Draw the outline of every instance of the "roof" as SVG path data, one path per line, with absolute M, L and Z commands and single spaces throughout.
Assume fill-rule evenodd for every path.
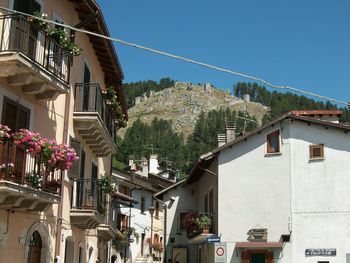
M 185 179 L 182 180 L 170 186 L 169 187 L 162 190 L 158 192 L 154 195 L 155 197 L 163 194 L 176 187 L 182 184 L 187 180 Z
M 113 44 L 111 40 L 105 39 L 90 35 L 88 36 L 105 75 L 105 83 L 108 85 L 113 85 L 115 88 L 125 116 L 127 116 L 127 109 L 124 91 L 122 87 L 122 81 L 124 78 L 124 74 L 122 70 L 121 65 Z M 95 0 L 68 0 L 73 3 L 76 11 L 77 11 L 79 18 L 82 22 L 80 23 L 83 28 L 89 31 L 105 35 L 110 36 L 109 32 L 102 13 L 101 9 Z
M 112 195 L 113 196 L 120 200 L 125 201 L 136 204 L 137 203 L 139 203 L 136 200 L 129 196 L 121 193 L 119 192 L 113 192 Z
M 291 111 L 272 121 L 258 128 L 257 128 L 246 134 L 237 138 L 237 139 L 233 141 L 216 148 L 200 157 L 195 164 L 186 180 L 186 184 L 190 184 L 198 180 L 203 173 L 205 168 L 208 168 L 217 155 L 223 150 L 230 148 L 234 145 L 239 143 L 269 127 L 273 125 L 286 119 L 292 119 L 300 121 L 314 124 L 326 127 L 331 128 L 337 129 L 346 132 L 350 131 L 350 125 L 346 125 L 344 124 L 331 122 L 310 117 L 314 115 L 310 113 L 318 112 L 320 116 L 320 112 L 322 112 L 324 116 L 326 114 L 336 114 L 338 115 L 342 113 L 342 111 L 331 110 L 329 111 L 323 110 L 323 111 Z
M 291 113 L 290 114 L 297 116 L 320 116 L 327 115 L 331 116 L 333 115 L 340 116 L 344 113 L 343 112 L 342 110 L 293 110 L 289 112 Z

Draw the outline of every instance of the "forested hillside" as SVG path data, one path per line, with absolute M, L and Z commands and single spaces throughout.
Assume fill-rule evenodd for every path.
M 185 176 L 191 168 L 194 161 L 198 159 L 200 155 L 209 151 L 217 146 L 217 134 L 224 133 L 225 121 L 232 121 L 236 123 L 236 132 L 238 137 L 242 132 L 247 132 L 255 128 L 259 122 L 246 120 L 249 119 L 256 119 L 248 113 L 227 108 L 226 109 L 212 110 L 208 112 L 201 112 L 194 125 L 193 131 L 185 141 L 183 134 L 175 132 L 172 127 L 172 121 L 178 120 L 164 120 L 161 115 L 148 124 L 142 122 L 142 116 L 137 120 L 133 122 L 132 126 L 127 129 L 123 138 L 119 137 L 117 141 L 118 147 L 118 153 L 115 158 L 114 165 L 120 168 L 125 167 L 128 161 L 128 156 L 133 155 L 135 160 L 141 160 L 142 157 L 148 157 L 152 153 L 157 153 L 162 164 L 172 165 L 173 170 L 180 170 L 182 175 Z M 241 98 L 246 94 L 250 94 L 250 100 L 254 102 L 259 103 L 269 108 L 269 112 L 263 117 L 263 123 L 272 120 L 289 110 L 302 109 L 340 109 L 335 105 L 328 102 L 325 103 L 313 100 L 306 97 L 290 93 L 271 92 L 256 83 L 246 83 L 240 82 L 235 85 L 233 90 L 236 97 Z M 168 78 L 163 78 L 158 83 L 154 81 L 144 81 L 126 84 L 126 92 L 129 106 L 132 106 L 136 97 L 142 95 L 150 90 L 158 91 L 170 87 L 174 86 L 174 81 Z M 345 112 L 340 121 L 346 122 L 350 122 L 350 113 L 348 108 L 339 108 Z
M 116 156 L 115 166 L 119 168 L 123 168 L 123 164 L 127 164 L 129 155 L 133 155 L 135 160 L 141 160 L 142 157 L 147 157 L 153 153 L 158 153 L 162 165 L 171 165 L 174 170 L 180 170 L 183 176 L 188 171 L 195 160 L 202 154 L 217 146 L 217 134 L 225 132 L 225 121 L 232 121 L 236 123 L 236 132 L 240 133 L 244 130 L 248 131 L 256 127 L 256 122 L 253 117 L 248 115 L 245 117 L 254 121 L 245 121 L 243 112 L 236 112 L 229 109 L 224 110 L 212 111 L 207 113 L 201 112 L 193 133 L 186 142 L 185 142 L 182 134 L 175 133 L 171 127 L 171 122 L 169 121 L 155 118 L 150 125 L 143 123 L 140 119 L 134 122 L 132 126 L 127 129 L 124 138 L 118 137 L 118 153 Z
M 341 122 L 350 122 L 350 114 L 349 109 L 344 107 L 340 108 L 333 104 L 328 101 L 326 103 L 318 101 L 313 100 L 306 97 L 295 94 L 289 92 L 285 93 L 281 93 L 276 91 L 270 92 L 264 87 L 260 86 L 256 83 L 250 83 L 238 82 L 234 87 L 234 95 L 238 97 L 243 97 L 244 94 L 249 94 L 251 101 L 257 102 L 262 104 L 270 108 L 269 113 L 265 116 L 264 121 L 272 120 L 280 116 L 284 113 L 290 110 L 325 109 L 339 109 L 343 110 L 344 114 L 340 119 Z

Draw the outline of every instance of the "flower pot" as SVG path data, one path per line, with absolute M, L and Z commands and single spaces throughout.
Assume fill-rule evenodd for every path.
M 209 227 L 203 227 L 202 232 L 204 234 L 209 234 Z

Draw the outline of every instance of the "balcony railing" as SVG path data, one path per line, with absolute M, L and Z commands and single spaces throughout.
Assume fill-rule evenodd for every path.
M 10 141 L 4 141 L 0 140 L 0 164 L 6 167 L 0 169 L 0 181 L 9 181 L 23 186 L 30 187 L 47 192 L 56 194 L 60 194 L 61 186 L 61 178 L 62 176 L 61 171 L 56 170 L 50 171 L 46 169 L 43 165 L 38 162 L 38 158 L 29 153 L 27 153 L 19 148 Z M 30 178 L 34 178 L 35 176 L 35 180 L 30 180 Z
M 116 135 L 116 130 L 113 118 L 107 107 L 105 100 L 103 98 L 101 90 L 99 84 L 95 83 L 75 83 L 75 106 L 74 111 L 77 112 L 98 113 L 114 143 Z
M 75 179 L 74 183 L 75 187 L 75 195 L 74 202 L 72 206 L 73 209 L 84 210 L 92 210 L 96 211 L 103 216 L 105 214 L 106 194 L 102 190 L 100 186 L 98 185 L 97 180 L 91 179 Z
M 67 83 L 69 82 L 71 61 L 72 61 L 72 55 L 67 50 L 63 48 L 52 38 L 48 36 L 34 23 L 30 21 L 24 16 L 16 14 L 12 14 L 10 15 L 4 15 L 0 16 L 1 39 L 0 40 L 0 54 L 6 52 L 18 52 L 23 54 L 35 63 L 41 66 L 61 80 Z

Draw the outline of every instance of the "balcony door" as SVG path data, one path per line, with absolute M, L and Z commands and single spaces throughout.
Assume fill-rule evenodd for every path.
M 12 132 L 13 132 L 21 128 L 28 128 L 29 124 L 30 110 L 4 96 L 1 124 L 9 126 Z M 0 145 L 0 163 L 4 164 L 13 163 L 14 167 L 12 175 L 6 180 L 11 180 L 18 183 L 22 183 L 24 179 L 25 170 L 26 156 L 25 152 L 21 149 L 9 143 L 3 144 L 2 142 Z M 3 177 L 0 175 L 0 179 Z
M 36 59 L 36 53 L 38 37 L 38 28 L 27 23 L 26 19 L 22 16 L 18 16 L 12 20 L 12 30 L 10 46 L 12 49 L 15 48 L 20 51 L 24 53 L 32 59 Z M 21 12 L 32 14 L 37 11 L 41 11 L 41 7 L 39 3 L 33 0 L 27 0 L 25 1 L 21 0 L 14 0 L 14 9 Z
M 90 99 L 90 85 L 91 73 L 89 68 L 86 62 L 84 64 L 84 71 L 83 84 L 84 82 L 83 89 L 83 111 L 89 111 Z
M 4 97 L 4 100 L 2 112 L 2 117 L 1 124 L 9 126 L 12 131 L 15 131 L 21 128 L 25 128 L 27 129 L 29 128 L 29 124 L 30 110 L 17 103 L 6 97 Z

